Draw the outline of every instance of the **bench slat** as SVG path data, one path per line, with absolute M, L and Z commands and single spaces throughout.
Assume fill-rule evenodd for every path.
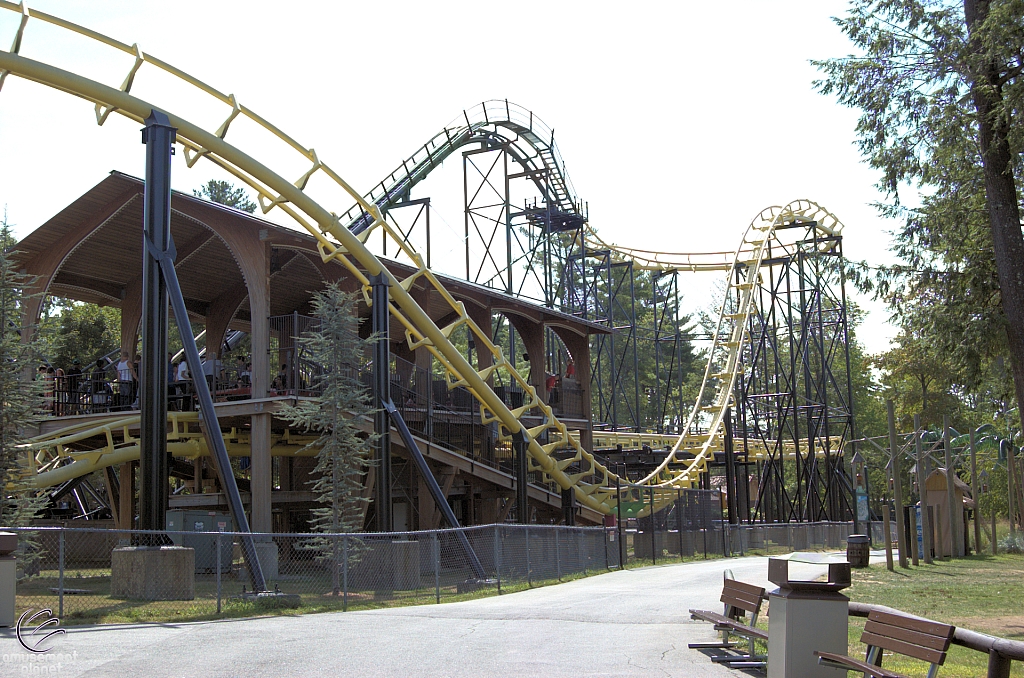
M 739 608 L 745 611 L 750 612 L 759 611 L 761 604 L 761 599 L 752 600 L 733 596 L 723 593 L 720 599 L 720 601 L 728 605 Z
M 879 647 L 930 663 L 941 665 L 945 662 L 946 652 L 922 647 L 893 638 L 878 635 L 865 631 L 861 637 L 861 642 L 870 645 Z
M 728 591 L 732 591 L 738 594 L 748 594 L 750 598 L 763 596 L 765 589 L 762 587 L 758 587 L 738 580 L 726 579 L 723 586 L 723 592 Z
M 950 638 L 937 636 L 898 626 L 894 626 L 869 619 L 865 626 L 865 632 L 873 633 L 878 636 L 889 637 L 926 648 L 943 652 L 947 651 L 950 643 Z
M 710 622 L 717 623 L 732 621 L 723 615 L 712 611 L 690 609 L 691 618 L 695 618 Z
M 871 612 L 868 617 L 869 621 L 877 621 L 889 625 L 908 629 L 929 635 L 951 639 L 955 630 L 955 626 L 893 614 L 876 610 Z
M 752 636 L 761 640 L 766 641 L 768 640 L 767 632 L 760 629 L 735 622 L 727 623 L 722 626 L 728 626 L 731 631 L 737 635 L 748 636 Z
M 832 653 L 815 651 L 815 655 L 830 661 L 852 667 L 859 671 L 864 672 L 876 678 L 904 678 L 902 675 L 867 663 L 847 656 Z

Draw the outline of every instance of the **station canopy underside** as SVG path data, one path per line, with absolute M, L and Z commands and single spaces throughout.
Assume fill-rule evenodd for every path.
M 177 250 L 176 267 L 186 305 L 194 321 L 203 322 L 213 312 L 231 311 L 230 329 L 248 331 L 250 316 L 249 292 L 255 271 L 263 272 L 263 285 L 269 283 L 269 315 L 310 314 L 311 293 L 336 280 L 345 289 L 356 291 L 355 283 L 339 263 L 322 263 L 314 238 L 309 235 L 188 194 L 173 191 L 171 232 Z M 25 273 L 48 278 L 45 295 L 121 308 L 133 299 L 132 290 L 142 282 L 144 181 L 115 171 L 18 243 L 13 256 Z M 534 323 L 562 327 L 583 336 L 610 331 L 605 326 L 527 302 L 487 287 L 439 275 L 456 299 Z M 425 308 L 434 320 L 442 321 L 451 308 L 433 291 Z M 414 270 L 396 261 L 383 262 L 400 278 Z M 404 333 L 395 325 L 392 337 L 401 337 Z

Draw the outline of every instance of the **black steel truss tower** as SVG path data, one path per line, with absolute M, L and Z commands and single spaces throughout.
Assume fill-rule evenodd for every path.
M 748 340 L 743 352 L 743 377 L 736 387 L 738 452 L 764 451 L 763 460 L 747 468 L 757 479 L 757 495 L 752 497 L 751 520 L 765 522 L 848 520 L 852 518 L 851 488 L 841 452 L 854 435 L 847 304 L 842 259 L 842 239 L 819 231 L 815 222 L 785 224 L 781 229 L 805 229 L 791 246 L 771 243 L 756 292 L 757 301 L 748 323 Z

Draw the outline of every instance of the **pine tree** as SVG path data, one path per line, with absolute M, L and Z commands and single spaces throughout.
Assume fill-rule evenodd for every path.
M 252 214 L 257 209 L 258 205 L 250 199 L 246 191 L 242 188 L 238 188 L 229 182 L 220 180 L 210 180 L 199 189 L 193 190 L 194 195 L 221 204 Z
M 37 356 L 37 340 L 22 341 L 22 309 L 25 299 L 25 290 L 32 281 L 30 276 L 19 273 L 11 257 L 11 249 L 15 243 L 5 212 L 0 222 L 0 326 L 0 486 L 3 490 L 3 500 L 0 504 L 0 525 L 7 527 L 25 526 L 45 506 L 45 498 L 36 496 L 26 483 L 25 453 L 23 447 L 25 440 L 24 431 L 38 419 L 43 406 L 41 383 L 32 381 L 34 362 Z M 23 571 L 29 571 L 32 557 L 37 551 L 37 545 L 23 532 L 18 555 Z
M 331 534 L 359 531 L 362 527 L 363 506 L 367 500 L 362 497 L 363 480 L 369 464 L 372 439 L 363 435 L 355 425 L 355 418 L 373 412 L 367 389 L 359 380 L 358 368 L 364 361 L 365 349 L 369 341 L 358 337 L 359 321 L 356 296 L 342 292 L 335 283 L 324 290 L 316 293 L 312 301 L 314 314 L 320 321 L 319 329 L 297 339 L 315 367 L 312 385 L 321 395 L 281 409 L 280 417 L 298 430 L 317 434 L 317 438 L 306 446 L 317 450 L 317 464 L 314 471 L 315 479 L 310 483 L 321 507 L 312 510 L 311 528 L 314 533 Z M 314 536 L 304 546 L 317 553 L 318 560 L 337 564 L 339 560 L 339 540 Z M 333 567 L 334 591 L 339 590 L 338 571 Z

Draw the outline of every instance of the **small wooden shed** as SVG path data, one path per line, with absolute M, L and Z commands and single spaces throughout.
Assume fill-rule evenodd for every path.
M 938 516 L 938 520 L 941 530 L 941 534 L 936 534 L 936 554 L 946 556 L 953 554 L 948 503 L 946 468 L 938 468 L 929 475 L 925 481 L 927 504 L 932 510 L 933 515 Z M 953 473 L 954 484 L 955 508 L 959 509 L 956 513 L 960 526 L 964 526 L 964 508 L 973 506 L 970 487 Z

